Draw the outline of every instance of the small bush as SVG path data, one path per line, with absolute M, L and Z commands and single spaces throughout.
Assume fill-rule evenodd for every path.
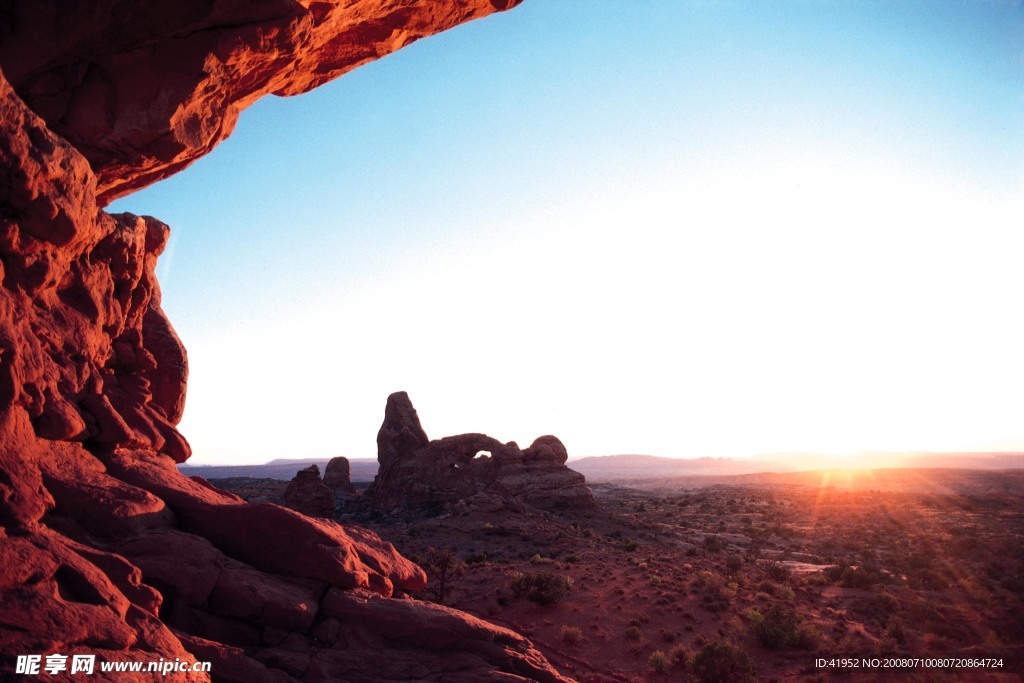
M 698 575 L 697 582 L 701 589 L 702 601 L 707 608 L 713 611 L 719 611 L 727 608 L 736 594 L 738 587 L 736 582 L 726 582 L 725 578 L 714 572 L 704 570 Z
M 842 586 L 850 588 L 855 588 L 866 589 L 878 584 L 887 584 L 892 582 L 891 579 L 878 568 L 869 564 L 866 564 L 856 567 L 847 566 L 843 567 L 839 581 Z
M 784 583 L 789 580 L 791 572 L 788 567 L 778 562 L 771 562 L 766 567 L 766 574 L 773 580 L 780 583 Z
M 637 626 L 631 626 L 626 629 L 625 633 L 625 637 L 630 640 L 635 641 L 640 641 L 642 638 L 642 633 L 641 629 Z
M 560 639 L 565 643 L 571 645 L 576 645 L 582 641 L 582 631 L 579 627 L 563 625 L 560 630 Z
M 671 660 L 662 650 L 656 650 L 648 657 L 648 663 L 655 672 L 664 672 L 671 666 Z
M 771 649 L 781 649 L 791 647 L 812 650 L 817 647 L 819 636 L 817 630 L 804 622 L 794 609 L 773 604 L 763 614 L 753 608 L 748 614 L 751 631 L 760 644 Z
M 706 644 L 694 658 L 692 668 L 700 683 L 746 683 L 754 680 L 755 667 L 753 662 L 746 652 L 726 641 L 718 640 Z
M 717 553 L 718 552 L 725 548 L 725 543 L 722 538 L 714 534 L 704 536 L 703 545 L 708 551 Z
M 510 586 L 515 597 L 522 597 L 530 590 L 530 583 L 525 573 L 519 572 L 515 572 L 510 575 Z
M 694 659 L 694 655 L 687 645 L 680 644 L 672 648 L 669 653 L 669 657 L 675 667 L 686 670 L 692 666 Z
M 574 579 L 557 574 L 542 572 L 532 572 L 527 574 L 516 572 L 510 576 L 510 586 L 515 597 L 524 597 L 543 606 L 559 602 L 572 587 Z

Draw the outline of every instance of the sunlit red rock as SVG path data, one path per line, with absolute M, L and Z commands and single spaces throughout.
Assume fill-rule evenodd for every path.
M 424 586 L 424 573 L 374 534 L 268 504 L 250 505 L 200 479 L 185 478 L 173 465 L 189 458 L 189 446 L 176 428 L 184 409 L 187 363 L 185 350 L 163 312 L 154 267 L 168 240 L 169 227 L 154 218 L 103 212 L 106 202 L 185 167 L 229 134 L 240 111 L 264 94 L 296 95 L 422 37 L 516 3 L 493 0 L 309 2 L 293 0 L 193 0 L 150 4 L 108 0 L 83 5 L 42 0 L 10 0 L 0 11 L 0 453 L 0 652 L 9 653 L 86 653 L 121 661 L 210 660 L 218 681 L 324 680 L 346 670 L 353 681 L 385 667 L 398 678 L 445 680 L 453 665 L 465 680 L 562 680 L 522 637 L 496 636 L 465 614 L 450 612 L 439 622 L 430 606 L 392 595 Z M 361 642 L 341 638 L 345 627 L 323 607 L 351 589 L 360 591 Z M 173 672 L 164 681 L 208 681 L 208 674 Z M 428 631 L 436 627 L 446 632 L 444 652 L 438 652 Z M 420 629 L 411 637 L 394 625 L 394 613 Z M 332 472 L 332 487 L 350 492 L 341 469 Z M 399 658 L 375 646 L 385 640 L 403 649 Z M 334 633 L 330 647 L 312 639 Z
M 420 0 L 336 2 L 311 2 L 307 0 L 258 0 L 242 3 L 231 0 L 188 0 L 140 5 L 122 0 L 107 0 L 81 5 L 39 0 L 8 1 L 0 31 L 0 63 L 20 96 L 60 135 L 83 153 L 97 173 L 99 194 L 103 203 L 174 173 L 209 151 L 232 132 L 240 111 L 264 95 L 298 95 L 421 38 L 517 4 L 518 0 Z

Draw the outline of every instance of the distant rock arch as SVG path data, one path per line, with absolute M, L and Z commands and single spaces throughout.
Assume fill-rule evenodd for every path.
M 397 392 L 388 397 L 383 423 L 377 437 L 380 469 L 366 496 L 369 507 L 379 512 L 438 510 L 469 509 L 478 504 L 487 509 L 505 507 L 509 509 L 538 508 L 546 510 L 588 510 L 596 507 L 592 492 L 586 484 L 584 476 L 566 467 L 567 451 L 559 439 L 550 435 L 539 437 L 524 451 L 514 442 L 503 443 L 485 434 L 471 433 L 429 440 L 420 424 L 416 410 L 405 392 Z

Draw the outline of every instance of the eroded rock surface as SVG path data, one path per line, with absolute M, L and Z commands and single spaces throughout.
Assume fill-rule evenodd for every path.
M 496 0 L 367 0 L 312 2 L 301 0 L 192 0 L 151 4 L 114 0 L 70 4 L 51 0 L 0 0 L 0 519 L 0 679 L 13 675 L 15 654 L 86 653 L 118 661 L 211 660 L 217 680 L 248 682 L 306 680 L 565 680 L 524 640 L 455 612 L 437 616 L 435 608 L 401 597 L 425 585 L 424 573 L 374 534 L 271 504 L 251 504 L 177 471 L 174 464 L 188 458 L 189 446 L 176 428 L 184 407 L 187 366 L 185 351 L 161 309 L 154 265 L 168 239 L 168 227 L 154 218 L 103 212 L 106 202 L 181 169 L 229 134 L 239 111 L 265 93 L 297 94 L 419 38 L 511 4 Z M 209 674 L 175 672 L 164 681 L 209 681 Z M 394 615 L 425 630 L 408 638 Z M 402 649 L 395 658 L 380 643 Z
M 351 480 L 351 467 L 348 459 L 342 456 L 338 456 L 331 459 L 326 465 L 323 478 L 323 482 L 334 494 L 342 496 L 348 495 L 356 493 L 356 489 Z
M 5 0 L 0 5 L 0 64 L 22 99 L 50 124 L 50 128 L 79 149 L 97 173 L 100 199 L 105 203 L 176 172 L 209 151 L 232 132 L 240 111 L 268 93 L 283 96 L 300 94 L 422 38 L 464 22 L 518 4 L 519 0 L 328 0 L 178 0 L 172 3 L 139 3 L 132 0 L 102 0 L 81 4 L 42 0 Z
M 377 436 L 380 471 L 366 494 L 372 508 L 380 513 L 401 510 L 426 511 L 455 511 L 521 509 L 525 506 L 554 511 L 594 509 L 595 502 L 584 476 L 565 466 L 568 455 L 564 446 L 555 436 L 541 436 L 527 449 L 520 449 L 515 442 L 503 443 L 487 435 L 474 433 L 429 440 L 420 423 L 415 409 L 405 391 L 388 396 L 384 421 Z
M 289 483 L 284 494 L 284 504 L 288 507 L 309 516 L 329 518 L 334 515 L 335 505 L 334 492 L 323 483 L 317 464 L 313 464 L 298 471 L 294 478 Z

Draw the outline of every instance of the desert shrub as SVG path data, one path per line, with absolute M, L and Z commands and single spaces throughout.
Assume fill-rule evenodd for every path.
M 823 573 L 827 580 L 832 583 L 837 583 L 841 582 L 844 573 L 850 568 L 848 564 L 844 562 L 841 562 L 823 569 Z
M 864 616 L 882 626 L 888 625 L 891 615 L 899 611 L 899 602 L 895 596 L 885 591 L 876 594 L 869 599 L 857 606 Z
M 510 587 L 516 597 L 524 597 L 543 606 L 559 602 L 572 587 L 573 583 L 573 578 L 553 573 L 541 572 L 533 572 L 529 573 L 515 572 L 510 576 Z
M 529 591 L 530 587 L 530 583 L 527 579 L 526 574 L 519 572 L 515 572 L 510 575 L 510 587 L 512 590 L 515 597 L 521 597 Z
M 907 578 L 908 585 L 912 588 L 916 589 L 931 590 L 942 590 L 949 587 L 949 581 L 939 571 L 932 567 L 922 567 L 908 573 Z
M 737 554 L 731 554 L 726 557 L 725 564 L 726 568 L 730 573 L 734 573 L 741 569 L 744 560 Z
M 642 638 L 642 632 L 639 627 L 634 625 L 627 628 L 625 632 L 625 637 L 630 640 L 636 641 L 640 641 Z
M 666 671 L 671 665 L 671 660 L 662 650 L 656 650 L 648 657 L 648 663 L 653 670 L 660 673 Z
M 805 623 L 794 609 L 778 605 L 772 605 L 763 614 L 755 609 L 750 610 L 748 617 L 751 630 L 756 640 L 762 645 L 771 649 L 781 649 L 791 647 L 812 650 L 817 647 L 819 636 L 816 629 Z
M 892 582 L 891 578 L 884 573 L 878 568 L 872 565 L 866 563 L 857 567 L 846 566 L 842 570 L 839 582 L 843 587 L 866 589 L 878 584 L 887 584 Z
M 574 645 L 580 643 L 582 640 L 582 631 L 579 627 L 563 625 L 560 630 L 560 638 L 565 644 Z
M 727 641 L 717 640 L 706 644 L 694 658 L 692 666 L 693 672 L 701 683 L 744 683 L 754 680 L 755 666 L 749 655 L 743 650 Z
M 789 580 L 791 572 L 788 567 L 778 562 L 772 562 L 766 565 L 766 572 L 769 578 L 780 583 L 784 583 Z
M 584 527 L 580 522 L 573 522 L 567 527 L 566 531 L 571 535 L 589 538 L 594 535 L 593 529 L 588 527 Z
M 672 648 L 669 652 L 669 657 L 674 666 L 678 667 L 684 670 L 692 666 L 694 658 L 694 654 L 687 645 L 681 644 Z
M 530 563 L 534 565 L 547 565 L 554 564 L 554 559 L 542 556 L 538 552 L 530 559 Z
M 709 534 L 704 537 L 703 544 L 706 549 L 711 552 L 718 552 L 725 548 L 725 543 L 722 538 L 714 534 Z
M 632 539 L 628 539 L 623 541 L 620 545 L 621 549 L 626 552 L 635 552 L 639 548 L 639 544 L 636 540 Z
M 434 601 L 440 604 L 447 604 L 452 598 L 457 588 L 457 579 L 465 573 L 465 564 L 458 557 L 454 548 L 441 549 L 429 548 L 422 563 L 423 568 L 427 574 L 429 579 L 426 591 L 433 597 Z
M 902 623 L 898 620 L 893 620 L 886 629 L 885 635 L 899 645 L 903 646 L 907 645 L 908 640 L 908 636 Z
M 705 570 L 698 575 L 697 582 L 700 587 L 704 605 L 714 611 L 719 611 L 728 607 L 736 593 L 738 586 L 735 582 L 726 582 L 725 578 L 714 572 Z

